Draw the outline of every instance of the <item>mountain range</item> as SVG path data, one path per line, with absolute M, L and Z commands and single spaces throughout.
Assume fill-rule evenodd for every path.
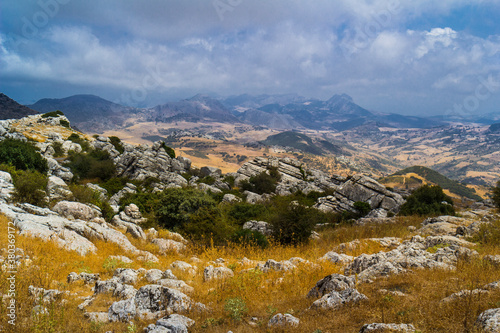
M 60 109 L 77 127 L 87 131 L 97 132 L 111 129 L 123 125 L 127 118 L 137 116 L 141 121 L 169 123 L 181 121 L 194 122 L 206 122 L 239 123 L 265 127 L 281 130 L 303 129 L 340 131 L 357 127 L 370 123 L 375 123 L 381 127 L 410 128 L 427 128 L 446 124 L 441 120 L 395 114 L 382 114 L 372 112 L 356 104 L 352 98 L 346 94 L 336 95 L 325 101 L 314 99 L 307 99 L 296 94 L 280 95 L 241 95 L 218 99 L 199 94 L 191 98 L 167 103 L 150 108 L 138 109 L 117 104 L 93 95 L 77 95 L 61 99 L 43 99 L 28 107 L 40 112 L 46 112 Z

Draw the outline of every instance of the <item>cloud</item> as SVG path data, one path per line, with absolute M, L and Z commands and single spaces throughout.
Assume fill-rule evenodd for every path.
M 408 29 L 406 22 L 426 13 L 440 14 L 472 2 L 458 0 L 405 2 L 401 1 L 319 0 L 313 3 L 297 0 L 222 1 L 232 7 L 220 16 L 212 1 L 195 1 L 189 2 L 150 0 L 147 4 L 112 0 L 90 5 L 86 2 L 74 0 L 60 6 L 59 11 L 34 37 L 25 39 L 22 44 L 17 43 L 13 34 L 22 35 L 22 17 L 29 19 L 42 8 L 35 6 L 22 6 L 16 2 L 7 3 L 3 13 L 18 13 L 17 20 L 4 15 L 0 42 L 0 72 L 4 87 L 15 81 L 27 87 L 33 82 L 43 82 L 56 87 L 75 86 L 74 91 L 86 87 L 105 98 L 127 95 L 135 97 L 122 102 L 137 105 L 160 100 L 168 95 L 213 92 L 221 94 L 297 92 L 306 96 L 326 98 L 333 94 L 346 92 L 369 107 L 383 111 L 398 111 L 399 104 L 410 105 L 405 101 L 421 100 L 423 95 L 434 101 L 431 112 L 435 113 L 474 89 L 478 76 L 499 70 L 500 36 L 481 38 L 448 26 L 433 26 L 427 29 Z M 404 111 L 417 113 L 417 105 Z

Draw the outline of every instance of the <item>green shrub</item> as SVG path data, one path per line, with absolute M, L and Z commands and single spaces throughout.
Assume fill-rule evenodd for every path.
M 215 182 L 216 181 L 214 177 L 210 176 L 206 176 L 202 178 L 197 181 L 199 183 L 204 183 L 208 185 L 213 185 Z
M 107 190 L 109 196 L 112 196 L 122 190 L 129 181 L 128 179 L 121 177 L 111 177 L 99 185 L 103 188 Z
M 452 199 L 445 194 L 444 193 L 441 187 L 425 185 L 417 189 L 410 195 L 402 206 L 399 214 L 404 216 L 415 215 L 426 216 L 437 215 L 454 215 L 455 212 Z
M 103 181 L 108 180 L 114 176 L 116 172 L 116 168 L 108 152 L 100 150 L 93 150 L 89 153 L 72 153 L 70 156 L 68 165 L 74 174 L 78 179 L 93 179 L 97 178 Z
M 165 142 L 162 142 L 161 146 L 167 153 L 171 158 L 175 158 L 176 156 L 174 149 L 173 149 L 165 144 Z
M 64 116 L 64 113 L 58 110 L 50 112 L 44 114 L 41 116 L 42 118 L 55 117 Z
M 207 194 L 196 189 L 190 188 L 173 188 L 164 190 L 160 197 L 160 207 L 157 212 L 158 222 L 162 227 L 169 229 L 181 226 L 189 221 L 190 215 L 196 213 L 200 208 L 207 207 L 216 207 L 216 201 Z
M 229 237 L 235 232 L 235 228 L 222 214 L 219 208 L 215 206 L 202 206 L 193 213 L 187 215 L 187 220 L 177 227 L 177 230 L 196 243 L 196 244 L 208 246 L 215 245 L 226 245 Z
M 287 204 L 286 200 L 281 202 L 275 202 L 275 209 L 274 214 L 269 221 L 272 227 L 273 232 L 272 235 L 275 240 L 281 244 L 286 245 L 290 244 L 295 245 L 302 243 L 307 242 L 316 224 L 328 222 L 325 219 L 326 215 L 322 212 L 314 208 L 310 208 L 302 205 L 293 203 Z
M 76 133 L 72 133 L 68 138 L 67 140 L 69 140 L 80 145 L 83 151 L 89 151 L 90 147 L 90 145 L 88 141 L 82 138 L 77 134 Z
M 41 207 L 47 206 L 46 191 L 48 180 L 47 176 L 37 171 L 25 170 L 18 170 L 14 172 L 11 172 L 15 189 L 13 195 L 13 199 L 18 202 L 27 203 Z
M 234 320 L 239 321 L 241 321 L 242 317 L 248 313 L 248 309 L 246 305 L 246 303 L 242 298 L 238 297 L 233 297 L 235 298 L 230 298 L 226 299 L 224 307 L 224 309 L 229 317 Z
M 246 222 L 252 220 L 257 219 L 265 214 L 267 209 L 264 205 L 258 204 L 252 204 L 244 202 L 236 203 L 231 205 L 229 209 L 228 215 L 235 220 L 238 225 L 242 225 Z
M 242 181 L 240 185 L 242 191 L 248 190 L 248 191 L 260 194 L 271 193 L 275 191 L 277 184 L 280 180 L 281 176 L 277 169 L 278 168 L 270 168 L 269 173 L 263 172 L 258 175 L 252 177 L 247 181 Z
M 54 150 L 54 157 L 61 157 L 65 154 L 64 153 L 62 146 L 62 143 L 60 142 L 54 142 L 52 143 L 52 147 Z
M 47 161 L 43 158 L 36 148 L 31 143 L 12 139 L 6 139 L 0 142 L 0 162 L 14 166 L 18 170 L 35 170 L 45 174 L 48 170 Z
M 500 209 L 500 181 L 498 181 L 496 185 L 497 186 L 493 188 L 492 193 L 492 199 L 495 205 Z
M 70 124 L 67 120 L 61 119 L 59 122 L 60 125 L 64 127 L 71 128 L 70 125 Z
M 124 152 L 124 148 L 122 143 L 121 142 L 120 138 L 119 138 L 115 136 L 110 136 L 112 137 L 109 137 L 110 142 L 120 154 Z
M 360 201 L 358 201 L 354 203 L 354 207 L 358 213 L 359 215 L 359 217 L 363 217 L 367 215 L 371 210 L 371 207 L 369 203 Z

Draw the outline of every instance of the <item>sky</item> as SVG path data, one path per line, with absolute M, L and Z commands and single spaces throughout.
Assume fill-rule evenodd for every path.
M 423 116 L 446 114 L 472 115 L 500 111 L 500 0 L 423 0 L 419 1 L 385 0 L 146 0 L 142 1 L 120 0 L 95 1 L 83 0 L 0 0 L 0 91 L 23 104 L 30 104 L 42 98 L 61 98 L 77 94 L 93 94 L 124 105 L 145 107 L 190 97 L 198 93 L 220 96 L 296 93 L 309 98 L 327 99 L 336 94 L 347 93 L 358 104 L 372 111 Z

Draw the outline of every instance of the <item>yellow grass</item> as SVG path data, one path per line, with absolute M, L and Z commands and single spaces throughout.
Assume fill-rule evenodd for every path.
M 475 332 L 473 324 L 479 313 L 488 308 L 500 307 L 500 292 L 493 292 L 486 296 L 471 297 L 448 304 L 440 303 L 441 299 L 463 289 L 473 289 L 500 279 L 500 269 L 485 264 L 479 259 L 461 263 L 455 271 L 417 270 L 406 274 L 377 279 L 374 283 L 360 284 L 356 288 L 370 298 L 365 302 L 338 310 L 317 311 L 309 309 L 314 300 L 305 297 L 309 290 L 322 278 L 333 273 L 343 273 L 342 267 L 326 262 L 316 260 L 342 243 L 360 239 L 392 236 L 406 239 L 412 236 L 407 226 L 418 226 L 423 219 L 417 218 L 400 218 L 395 224 L 338 227 L 321 231 L 321 240 L 297 247 L 280 246 L 275 244 L 265 249 L 234 244 L 226 247 L 201 248 L 192 244 L 181 255 L 173 252 L 162 255 L 155 246 L 144 241 L 130 239 L 139 249 L 150 251 L 159 257 L 160 262 L 155 264 L 136 262 L 126 266 L 136 269 L 140 267 L 166 270 L 175 260 L 183 260 L 197 267 L 198 273 L 194 275 L 173 270 L 175 274 L 195 289 L 189 296 L 209 307 L 208 312 L 193 312 L 186 314 L 197 322 L 189 332 L 284 332 L 267 328 L 267 320 L 276 313 L 291 313 L 301 320 L 297 329 L 286 328 L 285 332 L 358 332 L 362 325 L 370 322 L 410 323 L 423 332 Z M 15 244 L 33 259 L 31 264 L 20 267 L 17 276 L 18 320 L 14 332 L 127 332 L 128 323 L 95 324 L 88 321 L 77 307 L 82 301 L 77 297 L 92 295 L 91 287 L 80 282 L 69 284 L 65 280 L 69 273 L 85 271 L 100 274 L 102 280 L 109 279 L 113 274 L 115 267 L 105 260 L 111 255 L 128 255 L 114 244 L 96 241 L 97 253 L 83 257 L 73 252 L 62 250 L 52 243 L 17 235 Z M 65 304 L 47 305 L 50 313 L 33 321 L 31 314 L 34 300 L 28 297 L 27 289 L 30 284 L 47 289 L 53 288 L 73 293 Z M 270 259 L 280 261 L 298 257 L 311 261 L 312 265 L 301 265 L 291 272 L 263 272 L 253 269 L 259 261 Z M 225 280 L 203 281 L 203 269 L 212 262 L 223 257 L 226 266 L 234 270 L 235 276 Z M 240 297 L 245 303 L 247 311 L 242 314 L 241 320 L 232 319 L 225 308 L 226 300 Z M 373 241 L 361 241 L 361 245 L 347 252 L 352 255 L 389 251 Z M 87 311 L 106 311 L 115 299 L 110 295 L 99 295 Z M 7 218 L 0 216 L 0 244 L 7 244 Z M 500 244 L 478 249 L 481 253 L 500 254 Z M 0 291 L 6 292 L 6 272 L 1 272 L 0 277 Z M 406 296 L 396 296 L 383 293 L 380 289 L 403 292 Z M 144 322 L 135 320 L 139 332 L 152 321 Z M 170 238 L 169 231 L 160 230 L 160 236 Z M 3 315 L 0 321 L 1 327 L 7 327 L 6 319 Z M 245 258 L 254 261 L 250 264 L 243 264 L 241 259 Z M 146 280 L 140 280 L 135 288 L 147 284 Z M 199 261 L 191 260 L 195 256 Z

